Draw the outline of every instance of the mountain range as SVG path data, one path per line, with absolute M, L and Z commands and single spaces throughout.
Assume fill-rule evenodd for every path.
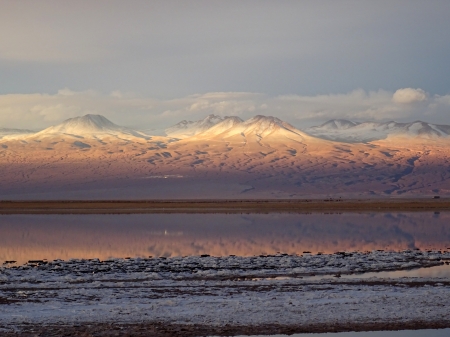
M 0 182 L 0 198 L 14 199 L 35 198 L 80 198 L 84 199 L 107 198 L 285 198 L 343 196 L 349 197 L 450 195 L 449 145 L 450 126 L 430 124 L 424 122 L 402 123 L 391 122 L 383 123 L 366 122 L 362 123 L 345 120 L 331 120 L 321 125 L 301 130 L 275 117 L 258 115 L 245 121 L 236 116 L 222 117 L 211 115 L 200 121 L 183 121 L 165 130 L 165 136 L 156 136 L 149 133 L 120 126 L 99 115 L 88 115 L 73 118 L 39 132 L 16 130 L 0 138 L 0 168 L 3 178 Z
M 390 138 L 408 138 L 431 139 L 450 137 L 450 125 L 441 125 L 428 123 L 421 121 L 416 121 L 409 123 L 400 123 L 393 121 L 385 122 L 381 123 L 377 122 L 358 122 L 341 119 L 332 119 L 320 125 L 307 128 L 301 130 L 308 135 L 319 138 L 333 141 L 351 143 L 363 143 Z M 247 122 L 236 116 L 230 116 L 222 117 L 212 114 L 201 120 L 195 121 L 190 121 L 184 120 L 170 127 L 163 130 L 150 130 L 142 132 L 150 135 L 154 134 L 181 139 L 187 138 L 201 134 L 208 130 L 209 135 L 219 132 L 219 128 L 212 128 L 216 125 L 220 125 L 221 129 L 226 128 L 227 123 L 240 124 L 253 123 L 252 118 Z M 290 128 L 296 128 L 291 125 Z
M 325 122 L 321 125 L 308 128 L 303 131 L 313 136 L 334 141 L 347 142 L 369 142 L 383 139 L 399 137 L 418 138 L 425 138 L 432 139 L 446 137 L 450 137 L 450 125 L 443 125 L 431 124 L 421 121 L 415 121 L 411 123 L 398 123 L 393 121 L 381 123 L 371 122 L 366 122 L 360 123 L 347 120 L 337 119 Z

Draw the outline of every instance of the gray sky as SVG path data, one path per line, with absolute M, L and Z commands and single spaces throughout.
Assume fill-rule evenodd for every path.
M 121 124 L 154 127 L 171 124 L 181 119 L 194 119 L 213 112 L 229 115 L 238 114 L 245 118 L 257 112 L 277 116 L 300 126 L 335 118 L 412 120 L 419 119 L 450 124 L 450 34 L 450 1 L 379 0 L 375 1 L 267 1 L 263 0 L 221 1 L 208 0 L 202 1 L 132 1 L 98 0 L 94 1 L 0 0 L 0 126 L 40 128 L 79 114 L 101 113 Z M 395 100 L 393 96 L 396 91 L 405 88 L 421 89 L 426 96 L 409 102 Z

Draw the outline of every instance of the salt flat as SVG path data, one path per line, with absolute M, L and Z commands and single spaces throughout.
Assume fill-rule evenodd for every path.
M 317 255 L 291 256 L 282 254 L 252 257 L 203 257 L 136 259 L 45 261 L 31 261 L 26 265 L 15 268 L 1 268 L 0 273 L 0 331 L 6 335 L 14 335 L 39 331 L 48 335 L 71 331 L 75 334 L 103 329 L 104 334 L 124 329 L 134 335 L 152 332 L 156 336 L 170 333 L 178 335 L 195 335 L 201 334 L 233 335 L 247 333 L 279 333 L 341 331 L 365 329 L 391 329 L 448 327 L 449 279 L 432 278 L 360 279 L 335 279 L 309 280 L 307 274 L 336 274 L 363 271 L 393 270 L 442 264 L 450 259 L 450 253 L 437 251 L 423 252 L 419 251 L 387 252 L 374 251 L 365 253 L 340 253 L 329 255 Z

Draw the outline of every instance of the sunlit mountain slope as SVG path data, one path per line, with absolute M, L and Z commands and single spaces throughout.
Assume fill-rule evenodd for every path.
M 226 117 L 192 136 L 179 140 L 173 138 L 150 136 L 117 125 L 100 116 L 87 115 L 69 120 L 33 135 L 26 135 L 13 139 L 0 139 L 1 198 L 45 197 L 66 198 L 187 198 L 212 197 L 217 198 L 274 197 L 373 196 L 450 195 L 450 140 L 444 135 L 426 138 L 413 122 L 408 127 L 416 136 L 400 133 L 367 143 L 341 143 L 314 137 L 275 117 L 257 116 L 245 121 L 237 117 Z M 353 129 L 359 125 L 339 123 L 337 129 Z
M 45 138 L 56 136 L 67 135 L 82 138 L 86 137 L 89 138 L 101 138 L 110 136 L 117 137 L 123 137 L 127 138 L 130 137 L 147 138 L 146 135 L 126 127 L 118 126 L 103 116 L 89 114 L 81 117 L 77 117 L 66 120 L 60 124 L 47 128 L 33 135 L 34 139 Z
M 166 129 L 165 128 L 165 133 L 168 137 L 172 137 L 181 139 L 190 137 L 198 134 L 207 130 L 218 123 L 223 121 L 222 117 L 211 114 L 206 117 L 202 120 L 196 121 L 190 121 L 184 120 Z
M 5 128 L 0 128 L 0 140 L 4 138 L 9 139 L 19 137 L 26 135 L 33 134 L 34 132 L 30 130 L 21 129 Z

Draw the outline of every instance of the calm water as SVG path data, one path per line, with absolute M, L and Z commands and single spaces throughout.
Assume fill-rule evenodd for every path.
M 377 249 L 399 250 L 409 248 L 432 249 L 445 249 L 450 246 L 450 213 L 394 213 L 388 214 L 174 214 L 120 215 L 0 215 L 0 261 L 15 260 L 21 263 L 33 259 L 107 258 L 116 257 L 180 256 L 206 254 L 221 256 L 233 254 L 247 256 L 280 252 L 292 254 L 306 251 L 330 253 L 343 250 L 352 251 L 361 251 Z

